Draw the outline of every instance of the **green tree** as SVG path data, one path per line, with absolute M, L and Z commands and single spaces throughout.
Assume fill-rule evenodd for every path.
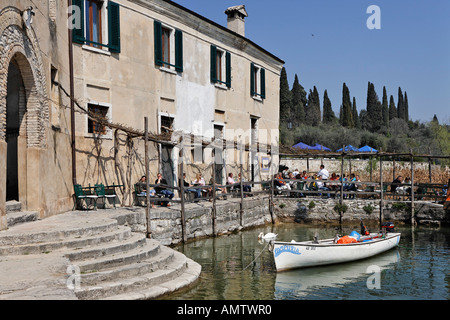
M 409 111 L 408 100 L 406 90 L 404 94 L 404 99 L 403 103 L 404 103 L 405 121 L 407 121 L 408 123 L 409 119 Z
M 294 117 L 294 122 L 295 126 L 297 126 L 304 123 L 305 121 L 305 108 L 307 104 L 307 94 L 305 90 L 301 84 L 299 82 L 297 74 L 295 76 L 293 87 L 291 93 L 292 91 L 292 106 L 295 113 L 293 119 Z
M 398 117 L 398 115 L 396 107 L 393 96 L 391 94 L 390 98 L 389 107 L 389 121 L 391 121 L 393 119 Z
M 328 95 L 327 90 L 324 91 L 323 106 L 323 119 L 322 121 L 324 124 L 327 123 L 329 124 L 335 122 L 336 117 L 333 110 L 332 109 L 331 101 L 329 99 Z
M 343 86 L 342 107 L 342 125 L 345 127 L 349 128 L 353 128 L 354 124 L 352 112 L 352 107 L 351 103 L 349 90 L 344 81 Z
M 382 112 L 382 106 L 376 93 L 375 89 L 374 84 L 369 82 L 368 84 L 367 99 L 367 105 L 366 109 L 367 111 L 367 115 L 365 127 L 369 130 L 373 132 L 378 131 L 381 127 L 383 123 Z
M 286 69 L 283 67 L 281 71 L 280 80 L 280 107 L 279 105 L 280 111 L 280 125 L 287 124 L 287 122 L 291 120 L 292 98 L 292 94 L 289 88 L 287 77 Z
M 398 91 L 398 99 L 397 110 L 397 114 L 398 118 L 405 120 L 405 111 L 404 107 L 403 96 L 401 88 L 399 86 Z
M 319 95 L 316 86 L 312 91 L 310 88 L 310 92 L 308 96 L 308 101 L 306 110 L 305 123 L 312 126 L 317 126 L 321 123 L 320 101 Z
M 354 122 L 354 127 L 360 129 L 361 127 L 360 119 L 359 118 L 356 103 L 356 99 L 357 98 L 353 97 L 352 114 L 352 115 Z
M 389 111 L 388 102 L 387 98 L 386 87 L 383 87 L 383 92 L 382 105 L 382 109 L 383 125 L 387 128 L 389 128 Z

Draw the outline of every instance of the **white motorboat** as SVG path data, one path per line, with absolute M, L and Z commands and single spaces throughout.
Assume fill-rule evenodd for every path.
M 401 233 L 393 233 L 372 233 L 365 236 L 360 236 L 357 242 L 341 244 L 335 239 L 315 240 L 311 241 L 297 242 L 293 240 L 291 242 L 273 241 L 273 254 L 275 261 L 277 272 L 298 268 L 340 263 L 352 261 L 371 257 L 391 249 L 397 246 L 400 240 Z

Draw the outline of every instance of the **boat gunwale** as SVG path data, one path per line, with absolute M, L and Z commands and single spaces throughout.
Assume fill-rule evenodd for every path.
M 377 243 L 395 238 L 401 236 L 401 233 L 391 233 L 390 236 L 386 236 L 385 238 L 373 239 L 373 241 L 368 241 L 366 242 L 362 241 L 355 243 L 340 244 L 330 243 L 327 242 L 332 242 L 335 240 L 333 239 L 329 239 L 319 240 L 319 243 L 314 243 L 312 241 L 294 242 L 274 241 L 273 244 L 290 245 L 306 247 L 306 246 L 310 247 L 314 246 L 315 247 L 342 247 L 366 245 L 370 244 Z M 371 240 L 368 237 L 367 240 Z

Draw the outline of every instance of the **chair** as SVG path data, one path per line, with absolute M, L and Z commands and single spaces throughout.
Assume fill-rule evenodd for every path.
M 96 184 L 95 187 L 95 191 L 98 197 L 99 198 L 103 198 L 104 202 L 104 207 L 106 207 L 106 199 L 108 198 L 112 198 L 114 207 L 116 210 L 116 201 L 117 195 L 115 194 L 106 194 L 105 190 L 105 186 L 102 184 Z
M 82 186 L 78 184 L 74 184 L 75 201 L 74 206 L 72 210 L 74 210 L 77 206 L 78 201 L 84 201 L 86 205 L 87 210 L 89 211 L 88 199 L 91 203 L 93 199 L 94 201 L 94 209 L 97 210 L 97 201 L 98 197 L 99 196 L 95 195 L 86 194 L 83 190 Z

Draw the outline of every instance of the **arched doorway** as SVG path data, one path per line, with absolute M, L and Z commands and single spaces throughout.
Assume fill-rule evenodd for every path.
M 7 87 L 6 106 L 6 141 L 7 145 L 6 186 L 6 201 L 16 200 L 17 201 L 23 200 L 19 195 L 19 143 L 21 132 L 22 134 L 22 138 L 26 139 L 24 132 L 26 130 L 21 130 L 21 125 L 24 121 L 26 112 L 25 108 L 26 104 L 25 89 L 22 76 L 19 67 L 15 58 L 13 58 L 10 63 L 8 69 Z M 24 152 L 20 152 L 21 156 Z

